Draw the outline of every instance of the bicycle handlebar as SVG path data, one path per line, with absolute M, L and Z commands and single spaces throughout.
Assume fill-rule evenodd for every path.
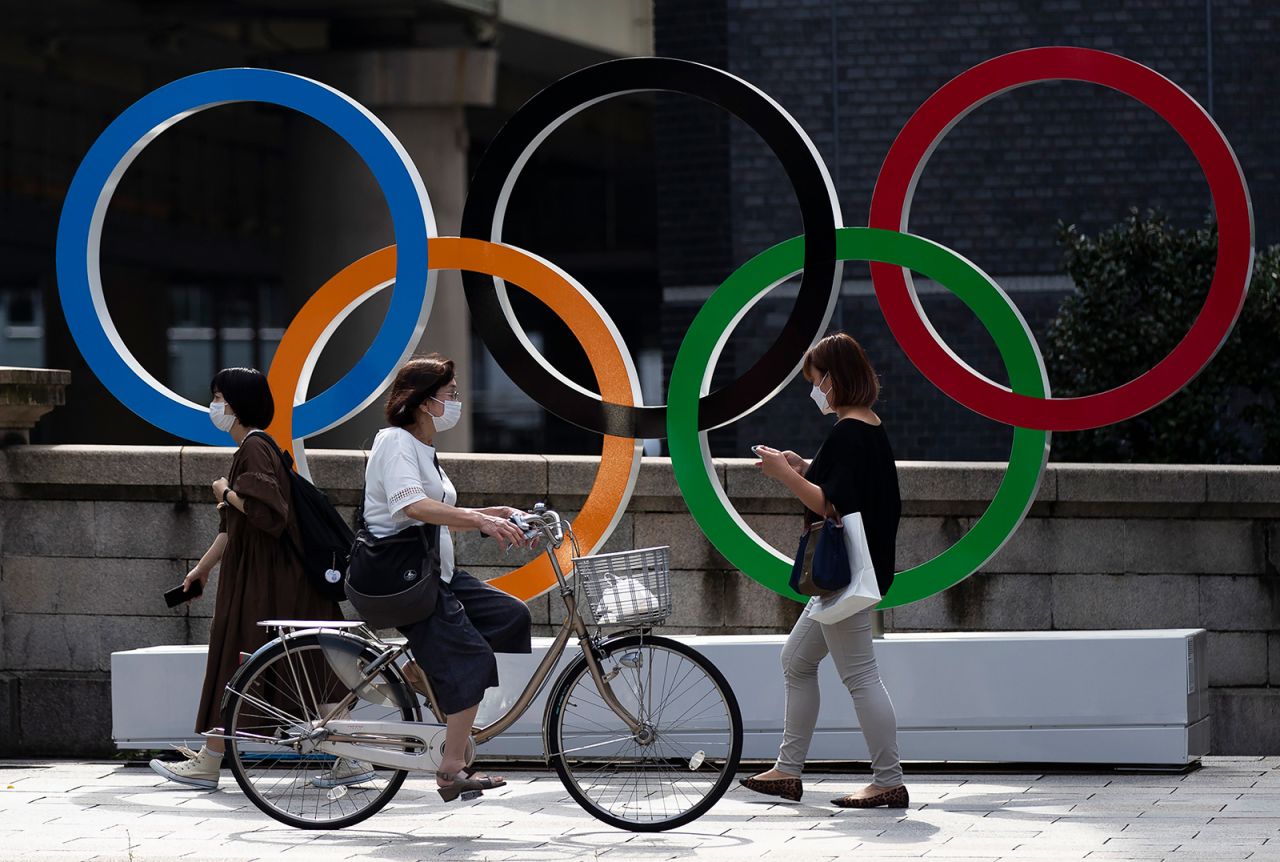
M 563 542 L 566 530 L 572 531 L 570 525 L 555 511 L 546 508 L 544 503 L 537 503 L 529 516 L 514 515 L 510 518 L 511 522 L 521 529 L 526 539 L 541 537 L 553 548 L 558 548 Z

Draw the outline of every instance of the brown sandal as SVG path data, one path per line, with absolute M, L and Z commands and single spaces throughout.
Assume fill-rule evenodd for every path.
M 489 777 L 478 779 L 469 777 L 471 773 L 464 770 L 453 774 L 439 771 L 435 772 L 436 778 L 451 782 L 447 785 L 438 787 L 437 791 L 445 802 L 452 802 L 460 796 L 465 801 L 479 798 L 484 790 L 493 789 L 507 785 L 504 780 Z
M 742 786 L 748 789 L 762 794 L 781 797 L 790 801 L 800 801 L 803 793 L 802 780 L 798 777 L 783 779 L 759 779 L 755 777 L 749 777 L 738 781 Z
M 849 795 L 831 800 L 832 804 L 842 808 L 873 808 L 882 806 L 893 809 L 903 809 L 909 807 L 909 793 L 904 784 L 868 797 L 858 797 Z

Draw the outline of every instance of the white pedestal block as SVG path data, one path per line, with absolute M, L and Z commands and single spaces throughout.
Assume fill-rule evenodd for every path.
M 876 658 L 898 718 L 900 755 L 906 760 L 1182 765 L 1208 753 L 1210 727 L 1204 630 L 1169 630 L 999 633 L 893 634 L 876 643 Z M 157 748 L 181 741 L 199 743 L 193 729 L 207 651 L 201 646 L 167 646 L 119 652 L 112 655 L 113 736 L 119 748 Z M 739 700 L 744 722 L 744 759 L 772 759 L 780 742 L 785 707 L 779 656 L 785 636 L 678 637 L 707 655 L 724 673 Z M 820 670 L 822 702 L 810 760 L 867 760 L 868 754 L 849 695 L 828 660 Z M 551 639 L 537 638 L 532 656 L 499 655 L 501 687 L 490 690 L 481 707 L 480 723 L 490 721 L 517 696 Z M 480 754 L 499 757 L 542 757 L 541 721 L 549 684 L 528 712 L 507 733 L 485 745 Z M 572 646 L 561 665 L 577 654 Z

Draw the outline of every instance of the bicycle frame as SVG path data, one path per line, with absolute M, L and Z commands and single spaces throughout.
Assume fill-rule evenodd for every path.
M 359 701 L 359 691 L 408 650 L 407 644 L 389 647 L 363 670 L 361 678 L 318 722 L 311 723 L 306 733 L 277 741 L 278 744 L 298 744 L 320 752 L 399 769 L 435 769 L 437 756 L 443 752 L 445 715 L 440 711 L 430 681 L 426 679 L 426 702 L 438 725 L 415 721 L 363 721 L 341 718 Z M 548 511 L 539 522 L 567 616 L 549 649 L 512 706 L 492 723 L 472 731 L 473 742 L 481 745 L 506 731 L 527 712 L 566 649 L 569 639 L 575 634 L 592 679 L 602 699 L 633 734 L 642 730 L 642 724 L 619 702 L 603 672 L 589 632 L 577 606 L 577 598 L 562 571 L 555 553 L 563 543 L 564 528 L 557 513 Z M 281 634 L 287 661 L 299 691 L 303 691 L 288 645 L 289 638 Z M 320 707 L 303 662 L 298 663 L 318 711 Z M 417 751 L 383 749 L 373 746 L 381 744 L 402 748 L 407 743 Z M 233 690 L 230 682 L 227 691 L 242 698 L 249 696 Z M 371 641 L 382 643 L 366 626 Z M 248 736 L 239 741 L 261 741 Z

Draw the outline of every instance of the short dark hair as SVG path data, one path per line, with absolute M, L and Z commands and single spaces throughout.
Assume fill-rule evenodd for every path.
M 878 377 L 863 348 L 854 338 L 843 332 L 837 332 L 822 339 L 805 354 L 802 368 L 804 375 L 815 383 L 819 383 L 822 375 L 827 375 L 832 383 L 828 400 L 831 407 L 870 407 L 877 401 L 880 387 Z
M 274 400 L 266 377 L 258 369 L 242 367 L 221 369 L 211 380 L 211 393 L 221 393 L 240 423 L 249 428 L 264 429 L 270 425 L 274 415 Z
M 435 352 L 425 356 L 411 358 L 398 372 L 391 385 L 386 404 L 385 415 L 389 425 L 404 427 L 414 423 L 416 409 L 426 400 L 435 396 L 439 390 L 455 378 L 455 362 Z

